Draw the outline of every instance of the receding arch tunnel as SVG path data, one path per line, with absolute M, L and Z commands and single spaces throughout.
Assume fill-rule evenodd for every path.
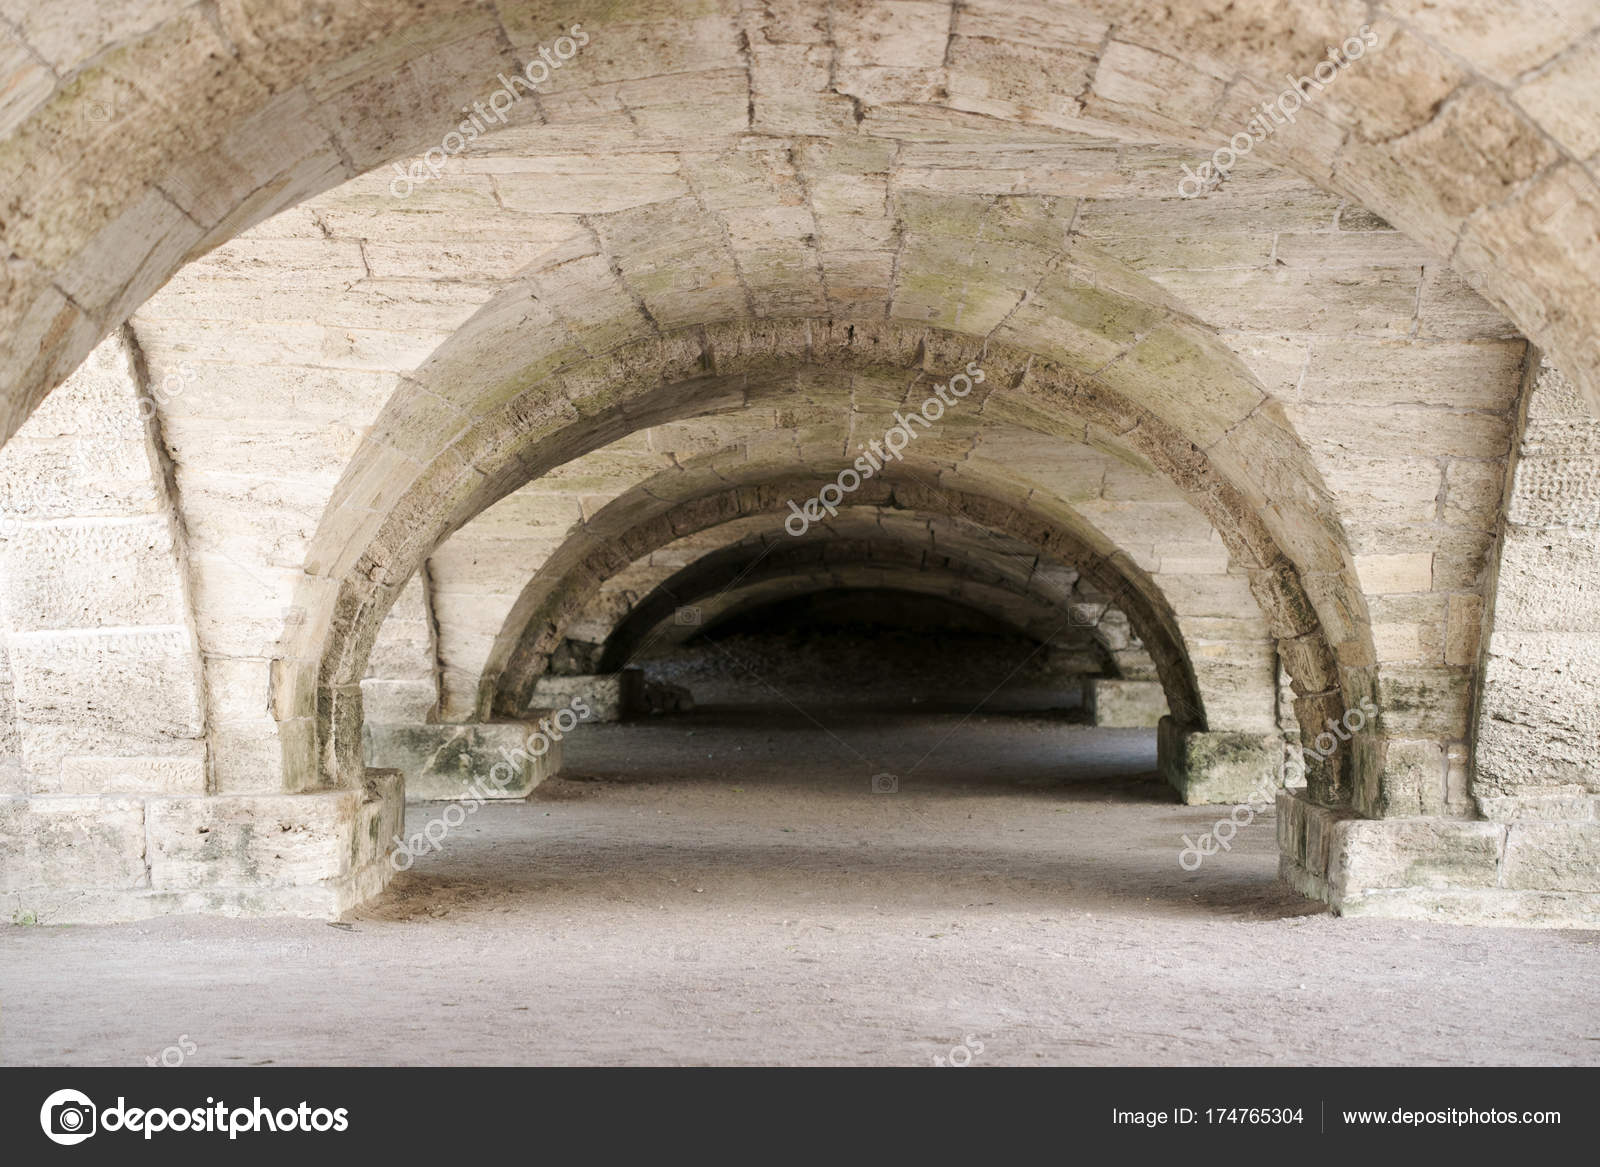
M 1279 912 L 1581 928 L 1599 921 L 1595 475 L 1600 475 L 1600 219 L 1592 14 L 1534 4 L 1269 5 L 876 0 L 756 5 L 447 0 L 58 3 L 0 19 L 13 75 L 0 118 L 0 320 L 0 896 L 20 921 L 116 923 L 190 912 L 321 917 L 449 907 L 452 887 L 515 887 L 535 912 L 619 874 L 598 902 L 642 902 L 697 863 L 761 891 L 761 872 L 792 864 L 855 911 L 847 869 L 918 896 L 944 869 L 915 855 L 914 810 L 966 896 L 938 910 L 1009 901 L 1033 911 Z M 398 873 L 411 824 L 500 765 L 516 777 L 482 796 L 505 833 Z M 1149 840 L 1206 833 L 1211 808 L 1255 807 L 1237 869 L 1181 870 Z M 1281 88 L 1352 37 L 1368 47 L 1248 152 L 1231 145 Z M 532 69 L 558 27 L 584 30 L 528 100 L 484 89 Z M 809 883 L 778 876 L 785 900 L 751 898 L 783 920 Z M 1278 937 L 1302 964 L 1338 964 L 1338 952 Z M 588 709 L 534 757 L 531 734 Z M 885 774 L 909 797 L 877 798 Z

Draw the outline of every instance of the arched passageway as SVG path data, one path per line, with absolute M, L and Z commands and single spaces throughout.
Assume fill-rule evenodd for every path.
M 467 764 L 560 677 L 618 674 L 682 606 L 724 613 L 853 581 L 959 598 L 1078 663 L 1102 711 L 1140 686 L 1162 722 L 1157 768 L 1187 801 L 1239 801 L 1267 775 L 1276 790 L 1284 878 L 1344 912 L 1592 924 L 1597 896 L 1590 704 L 1563 662 L 1587 659 L 1588 630 L 1548 647 L 1590 574 L 1587 430 L 1600 373 L 1593 141 L 1582 84 L 1595 30 L 1559 20 L 1504 41 L 1458 9 L 1368 9 L 1354 30 L 1320 7 L 1043 5 L 1023 23 L 994 5 L 850 5 L 849 19 L 708 4 L 691 15 L 612 6 L 557 15 L 538 4 L 335 2 L 324 5 L 172 5 L 87 20 L 70 3 L 0 29 L 22 65 L 0 134 L 11 183 L 4 208 L 6 586 L 5 883 L 18 911 L 92 920 L 203 910 L 333 914 L 374 897 L 391 877 L 402 781 L 371 754 L 375 726 L 449 742 Z M 1179 185 L 1188 165 L 1333 44 L 1362 43 L 1304 111 L 1199 191 Z M 456 116 L 555 37 L 560 59 L 468 140 Z

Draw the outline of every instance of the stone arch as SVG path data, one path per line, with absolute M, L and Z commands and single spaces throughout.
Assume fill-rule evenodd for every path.
M 1068 646 L 1073 614 L 1001 579 L 974 578 L 970 563 L 927 567 L 917 558 L 862 546 L 853 539 L 827 546 L 827 555 L 765 554 L 748 546 L 735 545 L 707 556 L 660 583 L 610 627 L 596 666 L 601 673 L 615 672 L 658 643 L 671 643 L 673 614 L 687 604 L 697 607 L 698 631 L 706 631 L 753 608 L 826 589 L 857 590 L 867 587 L 944 598 L 989 616 L 1042 646 Z M 1117 678 L 1119 666 L 1098 624 L 1073 640 L 1089 642 L 1105 676 Z M 698 610 L 707 604 L 713 609 L 708 618 Z
M 70 33 L 51 27 L 63 9 L 53 9 L 44 23 L 29 17 L 3 35 L 24 41 L 46 68 L 25 67 L 0 151 L 36 166 L 0 211 L 8 252 L 6 297 L 9 350 L 0 353 L 0 381 L 24 387 L 18 417 L 54 382 L 72 352 L 86 346 L 187 255 L 197 254 L 255 218 L 393 153 L 410 129 L 396 107 L 412 114 L 464 78 L 463 63 L 488 59 L 479 42 L 499 41 L 517 9 L 508 2 L 492 18 L 452 3 L 404 12 L 396 22 L 348 21 L 342 7 L 332 14 L 333 27 L 274 39 L 256 35 L 280 18 L 247 1 L 198 18 L 191 11 L 147 29 L 85 21 Z M 1580 386 L 1593 388 L 1594 278 L 1584 263 L 1594 238 L 1595 205 L 1582 163 L 1590 152 L 1572 147 L 1572 122 L 1537 117 L 1539 89 L 1583 62 L 1576 39 L 1568 56 L 1543 28 L 1500 44 L 1474 43 L 1449 10 L 1407 14 L 1381 71 L 1331 95 L 1326 115 L 1261 155 L 1281 159 L 1394 218 L 1464 267 L 1488 255 L 1493 295 L 1528 330 L 1547 342 Z M 945 84 L 937 105 L 899 91 L 917 73 L 917 63 L 873 92 L 868 74 L 848 68 L 814 108 L 805 108 L 785 132 L 798 133 L 806 118 L 856 101 L 852 123 L 822 124 L 834 144 L 895 135 L 904 118 L 947 118 L 953 110 L 985 113 L 992 122 L 1051 123 L 1078 139 L 1086 127 L 1133 126 L 1135 135 L 1200 144 L 1239 110 L 1233 101 L 1276 69 L 1259 67 L 1282 53 L 1313 59 L 1330 18 L 1288 8 L 1283 19 L 1236 13 L 1209 1 L 1176 16 L 1153 4 L 1120 9 L 1122 39 L 1101 28 L 1082 57 L 1081 102 L 1040 109 L 1064 93 L 1052 82 L 978 93 L 961 38 L 980 36 L 960 22 L 987 18 L 979 6 L 963 6 L 942 42 Z M 1333 599 L 1343 567 L 1307 552 L 1326 545 L 1315 531 L 1301 532 L 1299 519 L 1319 516 L 1334 528 L 1339 516 L 1305 503 L 1301 490 L 1315 496 L 1315 480 L 1274 465 L 1270 476 L 1249 463 L 1271 442 L 1273 402 L 1253 413 L 1223 415 L 1229 424 L 1220 438 L 1174 428 L 1222 471 L 1219 481 L 1241 494 L 1240 515 L 1254 515 L 1282 551 L 1318 620 L 1350 679 L 1367 641 L 1359 604 L 1344 611 Z M 307 582 L 312 618 L 275 665 L 271 698 L 302 765 L 288 784 L 296 790 L 330 776 L 348 782 L 335 764 L 318 771 L 318 693 L 304 682 L 305 648 L 332 626 L 369 617 L 359 580 L 341 596 L 340 587 L 358 569 L 374 585 L 405 557 L 362 559 L 367 541 L 336 537 L 317 544 Z M 1174 379 L 1171 392 L 1186 401 L 1177 413 L 1158 399 L 1162 374 L 1206 363 L 1173 358 L 1184 331 L 1177 327 L 1111 372 L 1115 388 L 1169 427 L 1213 387 Z M 761 57 L 775 46 L 821 43 L 814 30 L 762 28 L 736 72 L 738 116 L 724 128 L 729 134 L 773 130 L 775 117 L 795 115 L 760 84 Z M 389 462 L 364 458 L 340 496 L 381 511 L 421 465 L 403 456 Z M 429 393 L 449 389 L 431 368 L 420 373 L 381 437 L 415 455 L 395 417 L 416 406 L 415 429 L 456 417 L 447 409 L 431 412 Z M 1094 379 L 1069 358 L 1072 344 L 1052 346 L 1012 328 L 989 333 L 976 326 L 944 330 L 988 339 Z M 98 101 L 128 92 L 130 120 L 111 130 L 84 128 L 79 99 Z M 803 318 L 775 300 L 756 309 L 664 328 L 672 339 L 753 317 Z M 427 61 L 439 68 L 397 98 L 367 66 L 389 69 L 394 61 Z M 698 76 L 692 66 L 727 61 L 723 40 L 685 38 L 684 76 Z M 388 33 L 412 35 L 440 13 L 467 19 L 421 30 L 422 52 L 397 51 Z M 203 176 L 216 197 L 185 195 L 153 173 L 158 168 L 177 178 Z M 622 433 L 635 419 L 606 415 L 607 402 L 589 395 L 590 416 Z M 615 81 L 637 72 L 625 51 L 607 56 L 603 75 Z M 1369 813 L 1393 805 L 1374 788 L 1357 784 L 1355 803 Z M 946 269 L 932 265 L 915 272 L 925 307 Z M 168 109 L 129 78 L 170 82 Z M 237 128 L 234 144 L 256 148 L 252 168 L 220 144 Z M 1422 80 L 1417 102 L 1393 101 L 1407 77 Z M 435 537 L 440 526 L 422 508 L 413 513 L 425 537 Z M 1135 295 L 1110 305 L 1174 308 L 1166 302 Z M 312 147 L 285 146 L 284 127 L 294 125 Z M 529 308 L 512 297 L 496 305 L 513 319 Z M 476 330 L 477 341 L 504 341 L 512 331 Z M 613 334 L 594 351 L 619 354 L 623 343 Z M 1149 378 L 1117 381 L 1143 359 Z M 347 515 L 330 516 L 329 529 L 359 527 Z M 324 709 L 333 727 L 338 703 L 328 689 Z M 485 493 L 492 495 L 521 472 L 505 472 Z M 1000 34 L 1008 69 L 1021 60 Z M 1374 779 L 1382 760 L 1374 757 L 1360 767 Z M 1179 313 L 1178 322 L 1195 325 L 1204 350 L 1205 327 Z M 1056 302 L 1061 308 L 1090 306 L 1083 297 Z M 1019 299 L 1012 323 L 1028 317 L 1028 304 Z M 977 118 L 959 127 L 979 141 Z M 525 126 L 535 152 L 544 133 Z M 554 132 L 572 132 L 557 109 Z M 1194 57 L 1195 44 L 1211 51 L 1212 60 Z M 1070 312 L 1051 312 L 1055 321 L 1077 320 Z M 503 44 L 525 44 L 528 38 L 506 35 Z M 1197 100 L 1210 85 L 1217 101 Z M 1373 19 L 1391 20 L 1382 9 L 1370 9 Z M 727 23 L 725 9 L 710 18 Z M 630 28 L 621 48 L 636 40 Z
M 880 101 L 978 113 L 997 122 L 1205 144 L 1278 88 L 1283 70 L 1308 67 L 1358 19 L 1370 19 L 1386 47 L 1261 153 L 1354 197 L 1473 273 L 1511 318 L 1567 368 L 1593 404 L 1600 396 L 1593 247 L 1600 236 L 1600 192 L 1587 161 L 1594 149 L 1581 120 L 1564 117 L 1563 95 L 1584 82 L 1583 50 L 1591 29 L 1551 22 L 1529 2 L 1522 25 L 1540 33 L 1505 42 L 1458 8 L 1333 10 L 1304 0 L 1264 13 L 1213 0 L 1177 14 L 1168 5 L 1089 2 L 1084 9 L 1051 4 L 1046 23 L 1068 68 L 1059 73 L 1028 68 L 1037 44 L 980 9 L 894 18 L 928 22 L 925 52 L 873 43 L 874 19 L 805 26 L 716 5 L 697 20 L 608 10 L 613 47 L 592 53 L 586 82 L 606 87 L 646 83 L 661 62 L 641 45 L 673 44 L 672 72 L 717 79 L 696 87 L 703 123 L 725 132 L 857 129 Z M 7 394 L 6 437 L 107 332 L 190 258 L 315 192 L 423 149 L 438 130 L 426 112 L 457 109 L 486 79 L 529 60 L 542 32 L 583 13 L 535 2 L 349 0 L 300 8 L 249 1 L 214 10 L 185 5 L 151 25 L 93 19 L 83 6 L 57 6 L 6 33 L 28 59 L 0 151 L 18 180 L 5 208 L 7 348 L 0 359 Z M 792 66 L 796 47 L 824 47 L 842 38 L 860 63 L 842 72 Z M 901 79 L 887 90 L 875 59 L 887 50 Z
M 425 554 L 484 506 L 550 467 L 645 424 L 691 415 L 743 393 L 754 373 L 798 366 L 956 370 L 980 359 L 991 383 L 983 407 L 1012 398 L 1059 420 L 1065 411 L 1111 430 L 1176 481 L 1244 563 L 1301 698 L 1303 721 L 1342 715 L 1347 693 L 1368 693 L 1375 677 L 1361 594 L 1339 532 L 1313 504 L 1325 497 L 1297 442 L 1238 365 L 1191 325 L 1153 326 L 1145 339 L 1154 345 L 1117 374 L 1088 377 L 1007 344 L 895 323 L 790 320 L 724 324 L 639 342 L 548 376 L 469 427 L 400 494 L 389 477 L 416 458 L 378 444 L 351 466 L 314 544 L 303 591 L 307 610 L 321 610 L 289 647 L 298 659 L 284 667 L 291 710 L 316 739 L 324 781 L 359 770 L 359 683 L 362 664 L 384 610 Z M 1141 388 L 1152 406 L 1162 407 L 1149 381 L 1160 374 L 1165 393 L 1178 366 L 1190 381 L 1216 375 L 1221 386 L 1189 425 L 1207 430 L 1208 451 L 1122 391 Z M 1364 799 L 1377 793 L 1378 758 L 1357 753 Z M 1330 799 L 1350 800 L 1343 761 L 1327 780 Z M 1216 412 L 1231 395 L 1242 415 L 1225 424 Z M 485 339 L 474 334 L 454 354 L 482 353 Z M 434 381 L 454 365 L 441 356 L 428 372 Z M 1274 536 L 1287 531 L 1296 545 L 1291 556 Z M 1323 635 L 1322 614 L 1335 618 L 1337 635 Z M 1315 599 L 1300 583 L 1307 569 L 1317 584 Z M 391 416 L 383 435 L 404 438 Z M 519 380 L 494 371 L 495 383 L 514 386 Z
M 787 500 L 815 485 L 812 481 L 799 479 L 734 488 L 697 497 L 628 526 L 618 542 L 627 551 L 569 543 L 532 578 L 508 617 L 485 670 L 481 690 L 484 716 L 524 709 L 549 652 L 561 639 L 565 626 L 596 586 L 640 557 L 682 535 L 715 527 L 736 516 L 788 514 Z M 965 519 L 985 529 L 1025 539 L 1057 565 L 1070 565 L 1124 612 L 1155 663 L 1174 710 L 1189 711 L 1185 723 L 1204 729 L 1204 706 L 1174 614 L 1148 574 L 1091 530 L 1075 530 L 1036 513 L 983 495 L 959 491 L 935 491 L 917 482 L 879 478 L 860 492 L 859 504 Z M 625 512 L 632 500 L 623 499 L 619 510 Z

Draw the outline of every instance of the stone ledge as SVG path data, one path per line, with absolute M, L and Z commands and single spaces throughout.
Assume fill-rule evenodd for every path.
M 219 915 L 233 917 L 293 917 L 334 920 L 380 893 L 395 872 L 386 860 L 365 866 L 340 878 L 305 886 L 250 887 L 220 887 L 182 891 L 136 890 L 48 890 L 0 893 L 0 921 L 8 921 L 30 914 L 40 925 L 107 924 L 144 920 L 171 915 Z

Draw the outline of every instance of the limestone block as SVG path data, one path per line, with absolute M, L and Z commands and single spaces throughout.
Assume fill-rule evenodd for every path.
M 1446 739 L 1465 739 L 1468 735 L 1468 719 L 1471 702 L 1471 674 L 1464 669 L 1430 668 L 1388 665 L 1380 672 L 1377 702 L 1380 708 L 1380 722 L 1385 732 L 1419 736 L 1436 736 Z
M 1447 765 L 1444 745 L 1438 741 L 1393 739 L 1387 742 L 1382 783 L 1386 814 L 1398 816 L 1440 813 L 1445 803 Z
M 586 720 L 598 722 L 614 722 L 626 719 L 642 708 L 643 671 L 636 668 L 627 668 L 618 673 L 576 676 L 545 675 L 539 678 L 533 690 L 532 705 L 537 708 L 558 708 L 567 705 L 576 698 L 582 698 L 589 706 L 592 712 Z
M 220 887 L 306 885 L 347 875 L 351 869 L 358 808 L 364 800 L 362 792 L 342 790 L 308 794 L 217 796 L 189 798 L 152 798 L 146 801 L 151 886 L 159 891 Z
M 1161 719 L 1158 735 L 1158 769 L 1187 805 L 1240 803 L 1279 787 L 1285 754 L 1283 738 L 1277 733 L 1259 734 L 1183 730 L 1170 717 Z
M 542 727 L 535 721 L 497 722 L 462 725 L 432 724 L 378 724 L 368 720 L 364 727 L 364 753 L 368 767 L 397 770 L 404 775 L 406 797 L 413 801 L 453 800 L 468 796 L 510 800 L 524 798 L 544 779 L 560 771 L 562 744 L 547 733 L 544 742 L 535 737 Z M 498 784 L 500 778 L 509 779 L 504 786 Z M 545 751 L 534 756 L 534 747 Z
M 1509 888 L 1548 891 L 1600 892 L 1600 822 L 1533 822 L 1523 821 L 1511 824 L 1507 829 L 1504 874 L 1504 885 Z
M 239 658 L 212 655 L 203 658 L 207 689 L 208 717 L 216 720 L 249 719 L 259 716 L 272 705 L 272 665 L 261 658 Z
M 295 718 L 280 722 L 264 712 L 253 718 L 221 721 L 210 724 L 210 737 L 213 792 L 230 794 L 271 793 L 286 789 L 304 789 L 319 779 L 314 770 L 316 751 L 310 740 L 315 719 L 309 717 Z
M 1283 790 L 1276 797 L 1279 844 L 1283 858 L 1320 883 L 1326 880 L 1335 837 L 1342 822 L 1358 817 L 1350 809 L 1324 807 L 1311 802 L 1303 791 Z M 1309 890 L 1304 892 L 1319 898 L 1325 898 L 1324 890 Z
M 1600 98 L 1592 79 L 1600 73 L 1600 43 L 1592 39 L 1557 59 L 1550 69 L 1515 90 L 1517 105 L 1535 119 L 1576 158 L 1590 157 L 1600 150 Z
M 18 714 L 25 757 L 31 767 L 46 768 L 66 755 L 166 754 L 181 748 L 176 739 L 198 739 L 203 727 L 197 668 L 189 632 L 181 628 L 128 631 L 41 632 L 15 638 L 11 646 Z
M 1160 682 L 1094 678 L 1087 682 L 1085 703 L 1093 724 L 1097 726 L 1124 728 L 1155 728 L 1168 711 L 1164 690 Z
M 1314 341 L 1303 379 L 1284 388 L 1288 399 L 1319 403 L 1345 403 L 1368 409 L 1415 403 L 1502 412 L 1513 406 L 1526 347 L 1522 341 L 1417 342 L 1413 340 L 1383 341 L 1354 345 L 1339 339 Z M 1334 239 L 1339 247 L 1348 247 L 1349 234 L 1311 235 L 1311 239 Z M 1395 233 L 1385 231 L 1372 236 L 1387 245 Z M 1351 204 L 1344 211 L 1347 221 L 1355 207 Z
M 16 530 L 4 544 L 4 572 L 0 592 L 16 632 L 101 626 L 128 627 L 181 624 L 184 618 L 182 592 L 170 527 L 164 515 L 132 521 L 29 525 Z
M 205 794 L 207 789 L 206 754 L 204 741 L 185 742 L 185 754 L 176 756 L 140 757 L 65 757 L 57 775 L 35 775 L 35 792 L 81 795 L 126 794 Z
M 361 800 L 357 808 L 352 848 L 352 866 L 357 871 L 377 864 L 388 870 L 387 856 L 393 848 L 393 838 L 403 834 L 406 796 L 404 775 L 398 770 L 370 768 L 366 771 Z
M 1385 594 L 1427 592 L 1432 588 L 1432 554 L 1424 552 L 1364 555 L 1356 557 L 1356 565 L 1364 588 L 1368 593 Z
M 1360 281 L 1329 281 L 1320 269 L 1300 269 L 1278 266 L 1268 269 L 1249 269 L 1220 272 L 1185 270 L 1156 273 L 1155 279 L 1221 327 L 1266 331 L 1277 329 L 1366 332 L 1403 336 L 1408 332 L 1413 316 L 1419 281 L 1418 269 L 1390 268 L 1367 269 Z
M 1276 728 L 1274 703 L 1277 665 L 1271 641 L 1251 643 L 1221 642 L 1195 646 L 1191 661 L 1206 710 L 1207 723 L 1219 729 L 1262 734 Z
M 1505 848 L 1507 828 L 1502 824 L 1426 818 L 1422 819 L 1345 819 L 1337 830 L 1329 868 L 1329 886 L 1340 899 L 1357 897 L 1374 890 L 1397 888 L 1490 888 L 1499 886 L 1500 861 Z
M 148 886 L 145 867 L 145 810 L 138 799 L 51 796 L 0 798 L 0 891 L 11 892 L 26 889 L 128 889 Z
M 1369 523 L 1431 523 L 1436 515 L 1441 476 L 1437 461 L 1420 458 L 1373 458 L 1346 456 L 1336 460 L 1330 459 L 1324 472 L 1330 490 L 1351 515 Z
M 439 702 L 438 687 L 434 681 L 397 681 L 368 678 L 361 681 L 364 715 L 368 721 L 389 724 L 403 724 L 426 721 L 435 711 Z
M 1600 799 L 1574 787 L 1534 788 L 1527 796 L 1501 796 L 1479 795 L 1475 801 L 1484 818 L 1492 821 L 1507 822 L 1532 821 L 1587 822 L 1600 821 Z

